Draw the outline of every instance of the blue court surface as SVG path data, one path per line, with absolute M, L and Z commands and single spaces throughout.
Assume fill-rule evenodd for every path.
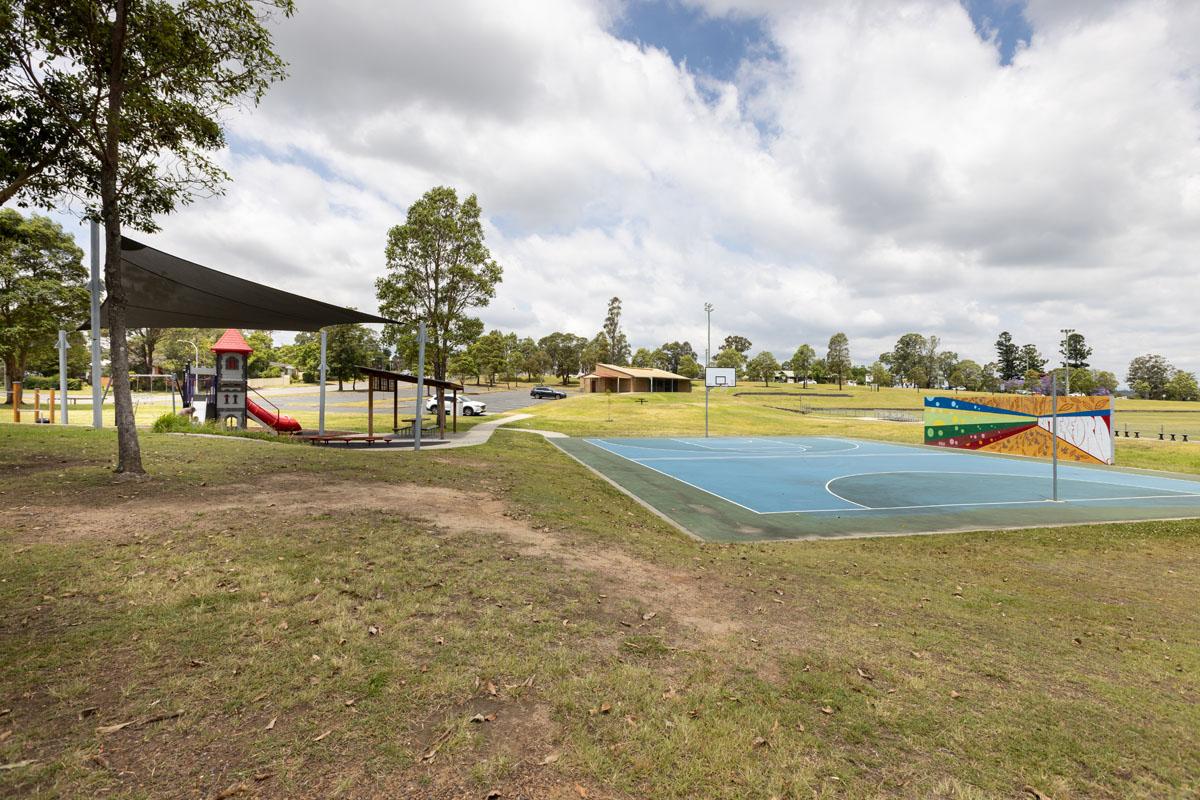
M 1058 502 L 1052 501 L 1051 463 L 1040 460 L 925 447 L 825 437 L 741 437 L 733 438 L 558 439 L 559 446 L 695 536 L 720 541 L 896 534 L 1104 522 L 1200 517 L 1200 480 L 1175 474 L 1059 463 Z

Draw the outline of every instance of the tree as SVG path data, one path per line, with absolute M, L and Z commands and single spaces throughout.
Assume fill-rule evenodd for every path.
M 885 364 L 881 361 L 877 360 L 871 366 L 869 371 L 871 378 L 871 382 L 877 386 L 884 387 L 891 386 L 893 381 L 892 375 Z
M 1113 394 L 1117 389 L 1119 385 L 1119 381 L 1115 374 L 1109 371 L 1093 371 L 1094 375 L 1094 382 L 1097 389 L 1104 389 L 1107 394 Z
M 527 337 L 518 341 L 516 348 L 520 358 L 520 371 L 524 372 L 528 380 L 535 382 L 540 382 L 545 374 L 550 368 L 550 357 L 538 347 L 537 343 L 530 337 Z
M 1194 374 L 1179 370 L 1175 370 L 1165 388 L 1167 399 L 1179 401 L 1194 401 L 1200 398 L 1200 387 Z
M 356 381 L 359 374 L 357 366 L 375 366 L 382 356 L 378 337 L 373 331 L 358 323 L 349 323 L 327 327 L 327 375 L 338 380 L 338 391 L 344 391 L 344 380 L 352 380 L 352 389 L 356 389 Z
M 644 347 L 640 347 L 634 354 L 630 362 L 630 366 L 641 368 L 650 368 L 654 366 L 655 356 L 654 352 Z
M 745 337 L 738 335 L 730 335 L 725 338 L 723 343 L 721 349 L 730 349 L 735 351 L 744 356 L 748 353 L 752 346 L 751 341 Z
M 996 343 L 998 374 L 1001 381 L 1008 381 L 1020 377 L 1022 371 L 1019 348 L 1014 344 L 1011 334 L 1007 331 L 1003 331 L 999 336 Z
M 544 337 L 538 341 L 539 348 L 546 353 L 550 362 L 550 370 L 562 380 L 563 385 L 569 385 L 571 377 L 577 374 L 581 370 L 583 352 L 588 343 L 587 339 L 570 333 L 560 333 L 556 332 Z
M 926 366 L 929 343 L 926 337 L 918 333 L 909 333 L 901 336 L 897 341 L 891 353 L 882 354 L 880 359 L 901 382 L 922 387 L 928 380 L 928 370 Z
M 1060 343 L 1060 351 L 1065 365 L 1073 369 L 1086 368 L 1090 365 L 1087 360 L 1093 352 L 1092 348 L 1087 346 L 1083 334 L 1074 332 L 1066 336 Z M 1072 381 L 1072 387 L 1076 384 Z
M 497 375 L 505 370 L 508 359 L 509 342 L 499 330 L 494 330 L 480 337 L 468 347 L 467 353 L 475 362 L 482 375 L 487 376 L 487 382 L 489 386 L 495 385 Z
M 947 378 L 951 388 L 962 387 L 969 391 L 980 391 L 983 381 L 983 370 L 974 360 L 966 359 L 957 363 Z
M 693 379 L 700 377 L 702 372 L 702 368 L 694 356 L 690 355 L 683 355 L 677 366 L 673 371 L 682 376 Z
M 997 363 L 993 362 L 989 362 L 981 368 L 980 385 L 980 390 L 992 393 L 999 392 L 1001 381 L 999 374 L 999 367 Z
M 811 375 L 814 362 L 816 358 L 816 354 L 813 348 L 807 344 L 802 344 L 796 350 L 791 359 L 791 367 L 795 378 L 802 380 L 804 388 L 807 388 L 807 383 Z
M 293 344 L 280 346 L 276 350 L 276 354 L 279 359 L 299 369 L 303 374 L 303 379 L 307 382 L 314 383 L 319 381 L 320 347 L 320 337 L 318 332 L 301 332 L 296 334 Z M 192 360 L 193 355 L 190 344 L 187 348 L 187 360 Z M 203 353 L 205 348 L 200 348 Z
M 467 313 L 469 309 L 486 306 L 495 295 L 496 286 L 502 279 L 502 268 L 493 259 L 485 244 L 480 207 L 474 193 L 460 203 L 454 188 L 439 186 L 431 189 L 409 207 L 404 224 L 389 229 L 385 253 L 387 273 L 376 281 L 376 292 L 381 313 L 394 319 L 425 320 L 427 335 L 427 361 L 436 379 L 445 380 L 448 361 L 454 349 L 468 344 L 479 335 L 483 326 Z M 401 326 L 385 326 L 384 341 L 391 345 L 401 345 Z
M 739 374 L 744 372 L 747 361 L 745 355 L 735 349 L 729 348 L 722 348 L 715 357 L 714 362 L 715 367 L 728 368 L 732 368 L 738 371 Z
M 1019 363 L 1021 371 L 1025 374 L 1036 373 L 1040 376 L 1044 371 L 1047 360 L 1041 356 L 1040 352 L 1036 346 L 1032 344 L 1025 344 L 1020 348 L 1019 355 Z
M 12 381 L 22 379 L 29 359 L 37 350 L 56 343 L 58 330 L 73 330 L 87 316 L 89 299 L 87 286 L 88 274 L 82 263 L 83 253 L 63 229 L 48 218 L 34 215 L 27 219 L 13 209 L 2 209 L 0 213 L 0 352 L 5 368 L 5 395 L 7 403 L 12 404 Z
M 957 370 L 959 363 L 958 353 L 951 351 L 944 351 L 936 354 L 934 361 L 936 376 L 936 381 L 950 383 L 950 376 Z M 972 361 L 975 369 L 979 369 L 978 364 Z
M 1134 358 L 1130 363 L 1127 372 L 1126 383 L 1144 398 L 1162 399 L 1174 369 L 1163 356 L 1155 354 L 1148 354 Z
M 829 372 L 832 376 L 836 376 L 839 390 L 842 388 L 843 380 L 851 367 L 851 360 L 848 339 L 845 333 L 838 332 L 834 334 L 829 341 L 826 363 Z
M 828 372 L 827 365 L 823 359 L 815 359 L 810 368 L 810 378 L 817 384 L 825 382 Z
M 680 370 L 682 361 L 687 358 L 697 362 L 698 356 L 688 341 L 680 342 L 675 341 L 662 344 L 659 349 L 666 357 L 667 365 L 663 368 L 679 374 L 683 374 Z
M 581 371 L 590 371 L 595 369 L 596 365 L 604 360 L 608 351 L 608 343 L 603 332 L 599 333 L 585 345 L 581 352 Z
M 222 112 L 242 99 L 257 103 L 271 83 L 285 76 L 285 63 L 273 52 L 271 34 L 264 21 L 272 12 L 293 13 L 291 0 L 4 0 L 0 34 L 5 37 L 0 89 L 7 102 L 47 115 L 37 123 L 62 136 L 52 164 L 41 171 L 34 192 L 39 199 L 63 193 L 83 200 L 85 216 L 103 225 L 112 375 L 129 374 L 125 295 L 120 248 L 123 227 L 156 231 L 155 215 L 168 213 L 199 195 L 216 193 L 227 176 L 209 154 L 226 146 L 220 122 Z M 118 435 L 117 472 L 143 474 L 129 384 L 125 379 L 113 381 Z
M 1095 376 L 1094 372 L 1083 367 L 1078 367 L 1069 369 L 1069 385 L 1072 393 L 1077 393 L 1085 395 L 1090 395 L 1094 393 L 1097 387 Z
M 627 338 L 620 325 L 620 319 L 622 311 L 621 302 L 618 297 L 612 297 L 609 302 L 602 332 L 607 346 L 604 355 L 604 362 L 619 366 L 629 365 L 630 346 Z
M 151 374 L 154 370 L 154 354 L 159 343 L 165 334 L 166 328 L 134 328 L 129 331 L 130 335 L 128 341 L 132 353 L 136 354 L 137 360 L 135 367 L 145 374 Z
M 749 378 L 753 380 L 762 380 L 765 386 L 769 386 L 769 382 L 779 370 L 780 366 L 774 355 L 768 351 L 762 351 L 751 359 L 746 366 L 746 371 Z
M 475 378 L 477 386 L 479 383 L 479 376 L 480 370 L 474 358 L 469 351 L 454 354 L 451 358 L 448 368 L 450 374 L 456 376 L 461 384 L 466 384 L 468 376 Z

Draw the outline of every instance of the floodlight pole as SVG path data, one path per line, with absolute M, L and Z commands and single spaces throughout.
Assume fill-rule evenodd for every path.
M 421 446 L 421 431 L 423 419 L 424 366 L 425 360 L 426 328 L 425 322 L 421 320 L 418 327 L 418 358 L 415 420 L 413 432 L 414 436 L 414 451 L 419 451 Z
M 319 393 L 319 411 L 318 434 L 322 436 L 325 434 L 326 388 L 327 362 L 327 331 L 323 328 L 320 332 L 320 347 L 319 380 L 320 384 Z
M 68 389 L 67 366 L 67 334 L 66 330 L 59 330 L 58 335 L 60 400 L 61 408 L 61 420 L 63 425 L 68 425 L 68 410 L 67 393 Z
M 98 223 L 93 220 L 90 226 L 90 279 L 89 283 L 90 299 L 91 358 L 93 428 L 100 429 L 103 425 L 101 385 L 100 310 L 100 293 L 101 289 L 99 273 L 100 267 L 99 249 L 100 245 L 100 231 Z
M 1057 374 L 1052 372 L 1052 493 L 1052 498 L 1054 502 L 1058 502 L 1058 461 L 1057 412 L 1058 408 L 1057 393 Z
M 707 321 L 706 349 L 705 360 L 705 368 L 711 366 L 711 314 L 714 309 L 713 303 L 705 303 L 704 308 L 706 313 Z

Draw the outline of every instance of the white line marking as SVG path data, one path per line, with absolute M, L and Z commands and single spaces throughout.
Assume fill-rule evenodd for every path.
M 1037 500 L 1001 501 L 988 502 L 937 504 L 881 507 L 810 509 L 784 510 L 756 512 L 761 515 L 846 512 L 912 510 L 957 507 L 974 507 L 1008 505 L 1028 505 L 1055 504 L 1051 499 L 1040 499 Z M 1117 497 L 1083 498 L 1072 500 L 1062 500 L 1061 503 L 1078 503 L 1154 499 L 1189 498 L 1200 498 L 1200 494 L 1189 494 L 1177 493 L 1164 495 L 1146 495 Z M 1026 527 L 1043 527 L 1040 525 L 1032 525 Z
M 756 514 L 762 513 L 714 492 L 684 480 L 678 477 L 662 471 L 621 454 L 604 446 L 600 440 L 587 439 L 586 441 L 590 444 L 624 459 L 702 492 Z
M 909 453 L 885 453 L 829 454 L 817 453 L 807 454 L 761 455 L 707 455 L 685 456 L 660 456 L 638 457 L 636 461 L 688 461 L 711 460 L 715 461 L 726 460 L 777 459 L 786 459 L 805 460 L 821 458 L 872 458 L 903 457 L 907 458 L 920 457 L 954 457 L 950 454 L 938 453 Z

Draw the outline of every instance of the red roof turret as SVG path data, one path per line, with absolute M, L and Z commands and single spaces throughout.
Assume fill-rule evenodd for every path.
M 254 351 L 247 343 L 238 329 L 228 329 L 210 349 L 214 352 L 231 352 L 242 353 L 248 355 Z

